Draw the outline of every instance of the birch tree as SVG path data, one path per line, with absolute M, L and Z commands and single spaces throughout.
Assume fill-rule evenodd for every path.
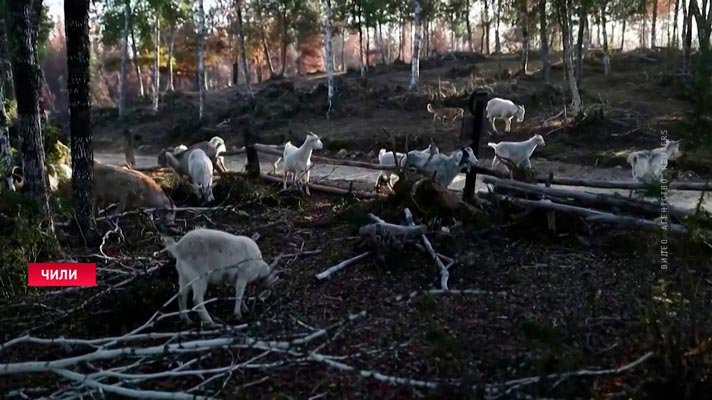
M 653 2 L 652 18 L 651 29 L 651 42 L 650 46 L 653 50 L 656 46 L 656 37 L 658 10 L 658 0 L 652 0 Z
M 11 30 L 14 43 L 13 75 L 15 82 L 18 116 L 16 127 L 21 140 L 20 150 L 22 159 L 24 186 L 24 192 L 35 198 L 39 206 L 40 218 L 48 223 L 49 232 L 54 232 L 49 206 L 46 182 L 44 143 L 39 112 L 39 96 L 41 85 L 40 68 L 36 61 L 37 35 L 33 34 L 32 20 L 33 6 L 30 1 L 10 1 L 11 17 Z
M 474 53 L 474 48 L 472 36 L 472 31 L 470 18 L 471 0 L 466 0 L 466 10 L 465 14 L 466 18 L 466 30 L 467 34 L 468 48 L 470 53 Z
M 126 96 L 125 92 L 126 88 L 128 54 L 128 37 L 129 31 L 130 9 L 130 0 L 124 0 L 124 23 L 121 42 L 121 69 L 119 89 L 119 118 L 123 118 L 125 114 Z
M 159 104 L 160 82 L 160 30 L 161 8 L 161 2 L 155 2 L 154 13 L 154 52 L 153 75 L 153 103 L 152 110 L 156 113 L 158 110 Z
M 332 23 L 331 0 L 325 0 L 324 4 L 325 10 L 325 42 L 326 64 L 327 76 L 328 94 L 327 98 L 328 104 L 327 118 L 332 108 L 334 93 L 334 82 L 333 75 L 334 69 L 333 62 L 332 27 Z
M 413 23 L 412 27 L 413 31 L 413 41 L 411 63 L 411 74 L 409 90 L 415 93 L 418 89 L 419 67 L 420 45 L 421 37 L 419 28 L 420 26 L 420 15 L 421 9 L 420 0 L 412 0 L 413 8 Z
M 72 204 L 78 224 L 83 236 L 89 242 L 94 242 L 97 237 L 96 224 L 93 214 L 93 140 L 91 124 L 90 75 L 89 11 L 89 0 L 77 0 L 73 1 L 65 0 L 64 5 L 67 58 L 68 75 L 67 86 L 69 101 L 71 140 L 72 174 Z
M 236 0 L 237 28 L 236 26 L 240 50 L 241 60 L 241 64 L 246 88 L 250 96 L 254 98 L 254 95 L 251 88 L 250 83 L 250 77 L 247 64 L 247 56 L 243 26 L 242 6 L 243 0 Z
M 197 0 L 197 10 L 196 14 L 197 18 L 197 76 L 199 95 L 199 120 L 203 121 L 204 115 L 205 93 L 205 85 L 204 81 L 205 77 L 204 59 L 203 59 L 205 35 L 205 15 L 203 5 L 203 0 Z
M 520 23 L 522 36 L 521 65 L 522 73 L 526 75 L 528 65 L 529 47 L 528 20 L 528 0 L 520 0 Z

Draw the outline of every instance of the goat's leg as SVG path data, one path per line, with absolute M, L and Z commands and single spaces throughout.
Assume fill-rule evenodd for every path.
M 203 322 L 210 325 L 214 325 L 214 322 L 208 313 L 205 306 L 204 301 L 204 296 L 207 289 L 208 284 L 207 277 L 199 279 L 192 284 L 194 306 L 198 312 Z
M 276 174 L 277 168 L 278 163 L 282 160 L 282 157 L 279 157 L 273 164 L 273 174 L 277 175 Z
M 287 186 L 287 176 L 288 172 L 286 168 L 285 168 L 283 172 L 283 190 L 286 190 Z
M 187 302 L 188 296 L 191 290 L 191 286 L 188 286 L 189 280 L 186 278 L 179 272 L 179 296 L 178 298 L 180 314 L 180 318 L 186 322 L 191 323 L 190 319 L 187 313 Z M 178 270 L 184 270 L 182 267 Z
M 304 181 L 306 195 L 310 195 L 309 185 L 310 175 L 310 170 L 307 170 L 305 174 L 305 183 Z
M 234 309 L 234 315 L 238 320 L 242 320 L 242 315 L 243 297 L 247 281 L 238 276 L 235 286 L 235 295 L 236 297 Z
M 497 133 L 498 133 L 498 131 L 496 127 L 496 122 L 495 124 L 496 119 L 497 118 L 493 117 L 489 119 L 492 126 L 494 132 Z
M 512 117 L 506 119 L 506 125 L 505 132 L 510 132 L 511 130 L 511 123 Z

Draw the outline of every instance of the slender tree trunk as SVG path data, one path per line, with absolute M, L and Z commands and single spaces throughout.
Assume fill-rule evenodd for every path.
M 381 56 L 381 62 L 386 65 L 386 53 L 384 50 L 384 45 L 382 27 L 382 25 L 379 21 L 377 26 L 379 39 L 378 49 Z
M 171 28 L 168 46 L 168 61 L 167 59 L 168 73 L 166 91 L 168 92 L 172 92 L 175 90 L 174 85 L 174 81 L 173 58 L 175 41 L 176 31 L 176 27 L 174 23 Z
M 522 72 L 525 76 L 527 72 L 529 53 L 529 45 L 528 22 L 528 7 L 527 0 L 521 0 L 521 5 L 522 9 L 520 12 L 520 18 L 522 34 L 521 66 Z
M 498 71 L 497 75 L 498 79 L 502 76 L 502 64 L 501 43 L 499 31 L 501 16 L 501 1 L 503 0 L 498 0 L 497 5 L 496 15 L 495 44 L 495 50 L 497 54 L 497 71 Z
M 691 52 L 692 32 L 692 14 L 693 2 L 694 0 L 690 0 L 689 6 L 686 11 L 685 25 L 684 30 L 685 34 L 683 44 L 682 67 L 682 74 L 689 74 L 690 70 L 690 56 Z
M 4 82 L 4 97 L 10 100 L 15 100 L 14 86 L 11 59 L 8 49 L 7 24 L 6 18 L 4 15 L 0 15 L 0 74 L 4 75 L 0 77 Z
M 365 34 L 365 46 L 364 50 L 365 56 L 365 62 L 367 71 L 370 67 L 370 62 L 369 58 L 370 52 L 370 39 L 368 23 L 366 23 Z
M 623 20 L 621 32 L 621 40 L 620 51 L 622 52 L 624 51 L 625 41 L 625 33 L 627 20 L 624 18 Z
M 675 5 L 673 21 L 672 38 L 672 46 L 673 48 L 677 48 L 679 43 L 678 38 L 678 26 L 679 12 L 679 8 L 680 0 L 675 0 Z
M 23 190 L 31 196 L 35 198 L 39 206 L 40 218 L 47 222 L 50 233 L 55 234 L 49 207 L 46 183 L 44 143 L 39 112 L 39 96 L 41 85 L 40 67 L 36 62 L 36 55 L 37 43 L 33 40 L 37 36 L 33 34 L 32 21 L 32 4 L 28 1 L 10 1 L 11 21 L 11 30 L 14 41 L 13 75 L 15 82 L 18 117 L 16 126 L 21 142 L 20 151 L 22 158 L 23 175 L 24 183 Z
M 160 86 L 160 16 L 159 9 L 155 9 L 155 18 L 154 41 L 155 42 L 154 55 L 153 78 L 154 76 L 153 95 L 153 111 L 156 112 L 158 111 L 159 100 Z
M 656 46 L 656 35 L 658 6 L 658 2 L 657 0 L 653 0 L 652 20 L 651 27 L 651 49 L 654 49 Z
M 328 90 L 327 97 L 328 105 L 327 118 L 333 104 L 334 90 L 334 84 L 333 73 L 334 71 L 333 62 L 332 31 L 331 0 L 325 0 L 325 44 L 326 60 L 327 80 Z
M 132 24 L 131 30 L 130 28 L 131 40 L 132 44 L 131 44 L 133 56 L 133 61 L 135 68 L 138 83 L 139 87 L 139 97 L 144 99 L 145 95 L 145 91 L 143 81 L 141 68 L 140 63 L 135 36 L 135 28 Z
M 485 54 L 485 50 L 486 24 L 486 14 L 484 14 L 482 18 L 481 26 L 480 47 L 480 52 L 481 54 Z
M 484 0 L 484 21 L 485 19 L 484 29 L 486 34 L 485 43 L 485 51 L 487 55 L 491 54 L 490 49 L 490 42 L 491 38 L 490 34 L 491 22 L 489 16 L 489 0 Z
M 682 35 L 682 39 L 683 53 L 684 51 L 684 43 L 686 39 L 687 35 L 688 21 L 688 11 L 687 2 L 684 0 L 682 0 L 683 14 L 683 23 L 682 32 L 681 37 Z
M 572 100 L 570 112 L 574 115 L 578 115 L 581 111 L 581 101 L 577 83 L 574 75 L 573 58 L 571 46 L 573 41 L 571 29 L 572 23 L 571 0 L 559 0 L 559 10 L 562 22 L 562 40 L 563 44 L 564 60 L 567 72 L 567 77 L 569 84 Z
M 205 73 L 203 53 L 204 52 L 205 30 L 205 18 L 203 4 L 203 0 L 198 0 L 197 11 L 197 68 L 199 99 L 199 120 L 203 122 L 204 116 L 204 110 L 206 90 L 205 85 Z
M 586 27 L 586 14 L 587 10 L 581 5 L 580 10 L 578 17 L 579 21 L 579 26 L 577 38 L 576 51 L 576 60 L 575 69 L 577 87 L 581 85 L 583 69 L 583 43 L 585 35 Z
M 359 7 L 358 12 L 358 21 L 359 43 L 359 47 L 360 63 L 359 61 L 360 69 L 360 75 L 362 79 L 366 80 L 366 68 L 364 64 L 364 51 L 363 34 L 362 19 L 361 14 L 362 10 Z
M 470 53 L 474 53 L 474 45 L 472 35 L 473 35 L 470 18 L 471 0 L 466 0 L 466 4 L 465 17 L 466 25 L 467 39 L 468 49 Z
M 542 58 L 542 64 L 543 76 L 546 83 L 550 83 L 551 79 L 551 70 L 549 58 L 549 50 L 547 34 L 546 0 L 539 0 L 540 33 L 540 37 Z
M 402 62 L 404 62 L 404 57 L 403 50 L 405 39 L 405 18 L 404 18 L 400 28 L 400 39 L 398 53 L 398 59 Z
M 281 57 L 281 65 L 280 76 L 284 77 L 285 75 L 287 60 L 287 49 L 289 44 L 288 39 L 288 25 L 286 11 L 282 14 L 281 25 L 282 23 Z
M 13 159 L 10 146 L 9 129 L 10 122 L 5 109 L 5 88 L 8 87 L 6 80 L 8 76 L 6 68 L 12 68 L 9 64 L 9 56 L 6 45 L 6 34 L 4 16 L 0 16 L 0 178 L 3 180 L 0 183 L 0 192 L 6 189 L 15 190 L 15 188 L 12 176 Z
M 67 81 L 69 100 L 71 140 L 72 174 L 72 204 L 77 221 L 83 237 L 89 242 L 95 242 L 98 237 L 93 212 L 93 140 L 91 124 L 90 74 L 89 15 L 90 0 L 78 0 L 70 2 L 66 0 L 64 5 L 68 77 Z
M 345 60 L 345 51 L 346 35 L 348 34 L 348 30 L 344 27 L 342 32 L 341 39 L 342 39 L 341 46 L 341 70 L 342 72 L 346 71 Z
M 254 98 L 254 95 L 251 88 L 250 83 L 250 75 L 248 70 L 247 59 L 247 55 L 246 51 L 245 40 L 243 27 L 242 6 L 242 0 L 236 0 L 237 16 L 237 32 L 241 56 L 241 60 L 244 80 L 246 88 L 250 96 Z
M 413 40 L 411 66 L 411 75 L 409 89 L 412 92 L 417 92 L 418 88 L 419 68 L 419 60 L 420 44 L 421 38 L 419 29 L 420 23 L 420 17 L 421 9 L 420 0 L 412 0 L 413 8 Z
M 273 77 L 275 74 L 274 66 L 272 62 L 267 43 L 266 38 L 262 32 L 262 40 L 263 50 L 270 74 L 270 77 Z
M 610 72 L 610 58 L 608 44 L 607 26 L 606 28 L 607 21 L 606 12 L 605 8 L 600 11 L 601 16 L 600 19 L 602 22 L 603 48 L 604 54 L 603 60 L 604 72 L 604 76 L 609 76 Z
M 121 49 L 121 71 L 119 87 L 119 118 L 123 118 L 125 114 L 126 99 L 126 95 L 125 93 L 126 89 L 128 62 L 128 38 L 129 30 L 130 8 L 130 0 L 125 0 L 124 7 L 124 26 L 122 34 Z

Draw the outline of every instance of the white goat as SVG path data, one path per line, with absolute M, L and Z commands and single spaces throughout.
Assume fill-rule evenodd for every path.
M 212 181 L 213 175 L 213 163 L 203 150 L 199 149 L 195 149 L 190 153 L 188 162 L 189 166 L 189 171 L 193 184 L 194 190 L 197 196 L 207 202 L 213 201 L 214 197 L 212 191 L 215 185 Z
M 519 166 L 526 166 L 527 168 L 531 168 L 530 158 L 537 146 L 545 146 L 545 142 L 542 136 L 538 134 L 522 142 L 505 142 L 495 143 L 491 142 L 487 145 L 493 148 L 495 153 L 492 163 L 492 168 L 496 169 L 499 165 L 503 165 L 508 172 L 509 169 L 500 161 L 500 157 L 508 160 Z
M 650 150 L 641 150 L 630 153 L 627 158 L 627 162 L 631 165 L 633 178 L 639 181 L 658 181 L 661 179 L 663 170 L 667 165 L 667 161 L 675 156 L 679 153 L 679 147 L 680 141 L 671 141 L 667 140 L 665 147 L 660 147 Z
M 399 168 L 403 168 L 407 166 L 413 166 L 416 168 L 422 168 L 428 161 L 431 157 L 431 153 L 434 155 L 439 154 L 439 149 L 435 144 L 431 144 L 429 147 L 423 150 L 414 150 L 410 151 L 406 154 L 398 152 L 395 153 L 398 160 L 398 164 Z M 396 164 L 393 153 L 383 148 L 379 150 L 378 160 L 379 158 L 379 165 L 388 166 L 395 166 Z M 393 178 L 397 176 L 395 171 L 382 170 L 379 175 L 376 181 L 376 189 L 382 180 L 386 180 L 388 188 L 392 190 L 394 182 Z
M 238 320 L 242 319 L 243 297 L 246 285 L 251 282 L 259 280 L 268 288 L 278 280 L 276 272 L 263 259 L 258 245 L 249 237 L 234 235 L 217 230 L 198 228 L 187 233 L 177 242 L 172 238 L 166 236 L 162 238 L 167 250 L 176 260 L 176 267 L 179 278 L 179 305 L 182 319 L 190 323 L 190 319 L 186 314 L 188 294 L 192 288 L 194 305 L 197 309 L 203 322 L 210 324 L 214 324 L 204 305 L 204 296 L 209 284 L 229 283 L 235 286 L 235 301 L 234 314 Z
M 319 137 L 310 131 L 301 147 L 297 148 L 288 141 L 285 145 L 282 157 L 284 161 L 284 169 L 283 188 L 287 189 L 287 174 L 292 173 L 292 181 L 296 183 L 296 181 L 302 182 L 302 175 L 304 175 L 304 181 L 306 194 L 310 195 L 309 187 L 310 171 L 312 164 L 310 160 L 313 150 L 318 150 L 323 148 L 323 144 Z
M 511 131 L 511 121 L 515 116 L 517 122 L 523 122 L 525 114 L 525 110 L 524 106 L 520 106 L 509 100 L 495 97 L 489 100 L 487 105 L 486 112 L 488 118 L 495 132 L 498 133 L 495 123 L 495 119 L 504 119 L 506 123 L 505 133 Z
M 433 177 L 436 182 L 447 188 L 464 167 L 469 172 L 471 167 L 478 165 L 479 162 L 470 147 L 465 147 L 454 151 L 448 155 L 442 153 L 434 154 L 431 159 L 422 166 L 416 168 L 428 176 Z

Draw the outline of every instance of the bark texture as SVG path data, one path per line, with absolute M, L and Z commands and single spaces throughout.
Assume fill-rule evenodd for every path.
M 250 84 L 250 77 L 247 64 L 247 57 L 243 27 L 242 6 L 243 0 L 236 0 L 237 16 L 237 31 L 239 44 L 240 48 L 241 58 L 241 64 L 246 88 L 250 96 L 254 97 Z
M 549 83 L 551 80 L 551 68 L 549 58 L 549 49 L 547 33 L 546 0 L 539 0 L 540 33 L 541 50 L 542 62 L 542 67 L 543 75 L 545 82 Z
M 124 7 L 124 28 L 122 33 L 121 50 L 121 68 L 119 88 L 119 118 L 123 118 L 125 114 L 126 100 L 125 90 L 126 86 L 127 78 L 128 48 L 129 21 L 130 17 L 130 4 L 129 0 L 125 0 Z
M 411 77 L 409 87 L 409 91 L 417 91 L 418 87 L 419 69 L 419 65 L 420 45 L 421 37 L 419 28 L 420 22 L 421 5 L 419 0 L 413 0 L 413 15 L 414 19 L 413 26 L 413 48 L 411 62 Z
M 205 17 L 204 13 L 203 0 L 198 0 L 197 15 L 197 61 L 197 67 L 199 98 L 199 119 L 202 121 L 204 117 L 205 93 L 205 72 L 203 54 L 204 50 L 205 32 Z
M 328 94 L 327 98 L 328 104 L 328 110 L 330 111 L 332 107 L 334 94 L 334 83 L 333 74 L 334 70 L 333 61 L 332 28 L 331 0 L 325 0 L 325 44 L 326 62 L 327 76 Z
M 65 2 L 65 23 L 68 75 L 67 85 L 69 101 L 71 138 L 72 176 L 72 203 L 77 221 L 84 237 L 89 241 L 93 241 L 97 239 L 96 224 L 93 214 L 93 138 L 91 124 L 90 82 L 89 12 L 89 0 L 76 0 L 72 2 Z
M 158 111 L 160 87 L 160 11 L 158 7 L 155 11 L 154 32 L 154 54 L 153 77 L 154 80 L 153 85 L 153 111 L 156 112 Z

